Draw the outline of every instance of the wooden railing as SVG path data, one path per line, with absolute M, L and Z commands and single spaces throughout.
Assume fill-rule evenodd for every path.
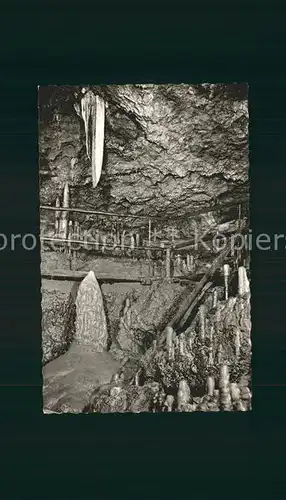
M 123 214 L 69 207 L 69 199 L 68 186 L 66 184 L 63 199 L 63 205 L 61 207 L 58 199 L 55 207 L 49 206 L 40 206 L 41 212 L 49 211 L 54 213 L 53 223 L 49 217 L 45 228 L 41 217 L 41 234 L 42 250 L 52 250 L 66 253 L 72 258 L 76 258 L 78 252 L 86 250 L 105 257 L 124 257 L 149 261 L 160 261 L 161 275 L 167 278 L 179 276 L 187 276 L 194 272 L 196 265 L 196 252 L 193 247 L 194 239 L 186 237 L 186 224 L 185 219 L 167 220 L 155 216 Z M 241 205 L 238 209 L 238 217 L 241 217 Z M 183 220 L 184 230 L 179 229 Z M 190 214 L 186 218 L 191 219 Z

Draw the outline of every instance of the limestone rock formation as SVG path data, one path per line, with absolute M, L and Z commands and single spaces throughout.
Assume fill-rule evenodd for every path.
M 134 413 L 149 412 L 152 410 L 154 399 L 159 390 L 159 384 L 155 382 L 156 383 L 147 383 L 140 387 L 132 385 L 125 385 L 109 384 L 95 391 L 91 397 L 91 399 L 86 411 L 94 413 L 116 413 L 127 412 Z
M 53 289 L 55 290 L 49 289 L 42 285 L 42 362 L 45 364 L 66 352 L 73 338 L 75 331 L 75 306 L 74 299 L 68 291 Z
M 111 351 L 122 358 L 123 356 L 137 357 L 143 354 L 156 338 L 163 325 L 167 320 L 167 315 L 169 311 L 173 306 L 175 300 L 179 297 L 182 292 L 183 288 L 180 284 L 173 284 L 171 285 L 167 282 L 155 283 L 148 287 L 142 287 L 140 291 L 133 299 L 126 302 L 119 322 L 117 334 L 111 346 Z
M 73 107 L 75 87 L 58 87 L 43 88 L 42 102 L 47 106 L 40 109 L 40 165 L 51 173 L 41 180 L 40 195 L 42 203 L 55 205 L 56 198 L 61 195 L 64 184 L 68 179 L 74 206 L 103 209 L 119 213 L 150 214 L 172 217 L 198 211 L 209 211 L 215 204 L 235 203 L 248 194 L 248 123 L 247 86 L 238 84 L 228 85 L 150 85 L 126 85 L 90 86 L 94 93 L 102 96 L 107 104 L 105 134 L 105 154 L 101 178 L 97 188 L 93 190 L 90 162 L 86 154 L 84 126 Z M 44 112 L 51 111 L 48 123 Z M 59 98 L 53 105 L 54 94 Z M 57 112 L 58 120 L 53 119 Z
M 76 302 L 76 331 L 75 333 L 74 342 L 83 345 L 90 345 L 98 352 L 100 352 L 107 348 L 107 341 L 108 337 L 105 312 L 100 288 L 93 271 L 90 271 L 80 284 L 78 291 Z

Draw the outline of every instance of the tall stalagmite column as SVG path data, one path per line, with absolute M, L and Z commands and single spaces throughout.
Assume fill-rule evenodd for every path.
M 81 283 L 79 287 L 76 302 L 76 331 L 74 339 L 75 343 L 92 347 L 96 351 L 100 352 L 106 349 L 108 337 L 106 319 L 103 303 L 102 294 L 100 288 L 93 271 L 90 271 Z

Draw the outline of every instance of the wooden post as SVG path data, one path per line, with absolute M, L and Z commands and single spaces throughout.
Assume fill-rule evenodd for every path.
M 98 250 L 99 250 L 99 230 L 96 230 L 95 235 L 95 249 Z
M 75 239 L 77 241 L 81 240 L 80 239 L 80 229 L 79 224 L 76 220 L 74 223 L 73 235 L 73 239 Z M 76 263 L 77 256 L 77 252 L 75 249 L 73 252 L 73 258 L 75 261 Z M 75 267 L 76 269 L 76 264 Z
M 117 222 L 116 227 L 116 245 L 120 245 L 120 236 L 119 225 Z
M 69 267 L 71 271 L 73 267 L 72 264 L 72 256 L 73 258 L 71 247 L 71 241 L 73 238 L 73 222 L 71 221 L 69 221 L 68 232 L 68 247 L 69 263 Z
M 62 214 L 62 228 L 63 236 L 66 240 L 67 239 L 68 233 L 68 212 L 63 211 Z M 63 208 L 69 208 L 69 185 L 67 181 L 64 187 L 63 202 Z
M 106 237 L 107 239 L 106 235 L 102 235 L 102 244 L 101 251 L 103 255 L 105 253 L 106 241 Z
M 157 232 L 156 228 L 154 228 L 153 237 L 153 242 L 155 243 L 156 242 Z
M 171 252 L 170 248 L 167 248 L 166 251 L 165 267 L 166 271 L 166 278 L 169 279 L 171 274 L 171 270 L 170 272 L 171 266 Z
M 135 237 L 136 247 L 139 247 L 140 245 L 140 236 L 139 232 L 137 233 L 136 233 Z
M 149 219 L 148 235 L 148 238 L 149 246 L 151 246 L 151 219 Z
M 68 254 L 71 255 L 71 245 L 70 241 L 72 240 L 73 234 L 73 223 L 70 219 L 68 227 Z

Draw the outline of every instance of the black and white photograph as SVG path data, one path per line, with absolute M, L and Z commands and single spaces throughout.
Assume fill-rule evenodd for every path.
M 44 85 L 38 87 L 39 196 L 40 212 L 43 408 L 44 414 L 200 412 L 244 412 L 252 410 L 251 343 L 251 240 L 249 198 L 249 120 L 247 83 L 188 83 L 101 85 Z

